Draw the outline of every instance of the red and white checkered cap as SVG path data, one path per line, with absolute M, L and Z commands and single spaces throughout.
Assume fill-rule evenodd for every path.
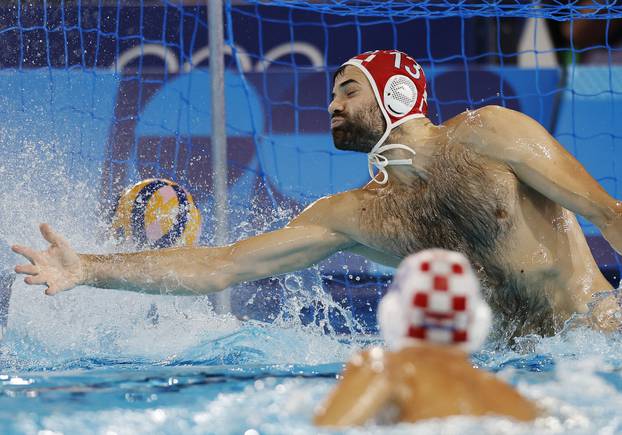
M 474 351 L 481 345 L 487 336 L 491 321 L 490 309 L 481 296 L 479 282 L 466 257 L 460 253 L 438 249 L 431 249 L 409 256 L 399 266 L 389 293 L 383 299 L 379 308 L 379 322 L 381 331 L 388 345 L 397 348 L 423 341 L 460 346 L 469 351 Z
M 357 55 L 343 64 L 353 66 L 361 70 L 369 81 L 381 111 L 386 121 L 386 130 L 382 137 L 376 145 L 384 143 L 393 128 L 411 119 L 423 117 L 427 114 L 428 105 L 427 103 L 426 78 L 423 70 L 417 62 L 405 53 L 395 50 L 376 50 Z

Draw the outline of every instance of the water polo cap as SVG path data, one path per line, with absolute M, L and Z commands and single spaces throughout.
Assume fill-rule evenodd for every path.
M 460 346 L 464 351 L 472 352 L 478 349 L 487 337 L 491 322 L 491 311 L 481 295 L 479 282 L 468 261 L 463 254 L 439 249 L 431 249 L 409 256 L 400 264 L 389 291 L 379 304 L 378 317 L 380 330 L 388 346 L 394 350 L 424 342 Z
M 346 62 L 342 66 L 351 65 L 361 70 L 369 81 L 380 109 L 386 122 L 386 129 L 379 141 L 372 149 L 368 156 L 370 177 L 375 181 L 384 185 L 388 180 L 386 166 L 395 165 L 412 165 L 412 159 L 401 159 L 389 160 L 381 154 L 392 149 L 403 149 L 415 154 L 411 148 L 402 144 L 394 144 L 382 145 L 389 135 L 392 129 L 409 120 L 424 117 L 427 113 L 427 103 L 426 80 L 422 69 L 417 62 L 405 53 L 394 50 L 376 50 L 357 55 Z M 374 165 L 383 175 L 382 181 L 378 179 L 378 175 L 374 175 L 373 169 Z

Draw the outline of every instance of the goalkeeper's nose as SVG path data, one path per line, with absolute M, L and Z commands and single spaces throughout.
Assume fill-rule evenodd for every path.
M 345 109 L 344 105 L 339 98 L 334 98 L 331 102 L 328 107 L 328 111 L 331 116 L 332 117 L 343 113 Z

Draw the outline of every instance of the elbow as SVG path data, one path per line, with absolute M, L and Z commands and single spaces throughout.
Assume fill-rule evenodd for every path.
M 223 274 L 214 275 L 212 274 L 207 274 L 181 280 L 179 281 L 169 287 L 178 288 L 177 294 L 198 295 L 203 295 L 221 291 L 229 287 L 232 283 L 231 279 Z
M 231 280 L 225 274 L 219 273 L 195 273 L 185 274 L 169 274 L 152 293 L 187 295 L 204 295 L 220 291 L 225 289 L 231 285 Z
M 333 423 L 332 425 L 330 420 L 326 418 L 326 414 L 324 413 L 320 413 L 322 414 L 315 414 L 313 420 L 313 424 L 316 426 L 322 426 L 326 427 L 335 426 Z
M 229 274 L 225 273 L 222 273 L 217 276 L 211 278 L 208 287 L 208 293 L 217 292 L 224 290 L 233 284 L 234 282 L 233 278 Z
M 235 264 L 227 253 L 216 258 L 203 258 L 198 263 L 194 263 L 192 269 L 188 274 L 187 281 L 189 289 L 194 293 L 203 294 L 217 292 L 225 289 L 236 283 L 237 274 Z

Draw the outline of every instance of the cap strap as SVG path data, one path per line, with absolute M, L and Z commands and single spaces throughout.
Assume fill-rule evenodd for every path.
M 380 184 L 386 184 L 388 180 L 388 173 L 386 169 L 387 166 L 396 165 L 412 165 L 414 159 L 396 159 L 390 160 L 381 154 L 387 151 L 397 149 L 402 149 L 410 152 L 415 156 L 416 152 L 406 145 L 400 144 L 388 144 L 381 146 L 375 145 L 368 155 L 368 167 L 370 176 L 372 180 Z M 378 174 L 374 174 L 374 166 L 379 170 Z M 378 179 L 381 173 L 383 176 L 382 180 Z

